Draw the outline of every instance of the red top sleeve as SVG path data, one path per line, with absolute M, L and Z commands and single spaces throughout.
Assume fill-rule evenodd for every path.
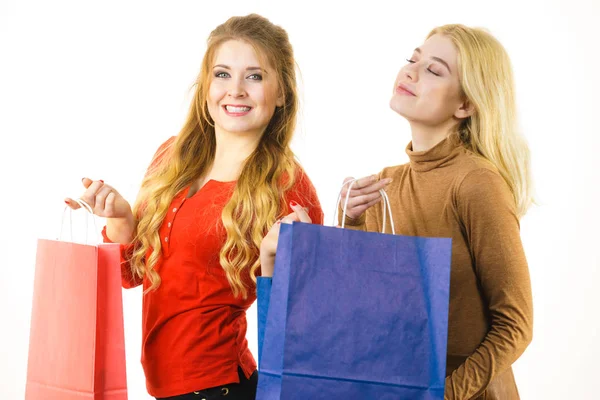
M 324 222 L 324 215 L 316 190 L 314 186 L 303 169 L 297 166 L 296 179 L 293 187 L 285 194 L 285 202 L 282 206 L 285 208 L 284 215 L 286 215 L 293 212 L 289 204 L 292 200 L 304 207 L 308 208 L 308 212 L 313 224 L 318 224 L 322 225 Z
M 122 285 L 125 288 L 132 288 L 142 284 L 142 279 L 136 276 L 132 271 L 130 262 L 134 248 L 133 242 L 129 244 L 120 244 L 121 249 L 120 253 Z M 150 165 L 146 173 L 147 174 L 162 160 L 167 151 L 171 146 L 175 139 L 175 136 L 171 137 L 160 146 L 153 157 Z M 103 243 L 113 243 L 106 233 L 106 227 L 105 225 L 102 231 Z

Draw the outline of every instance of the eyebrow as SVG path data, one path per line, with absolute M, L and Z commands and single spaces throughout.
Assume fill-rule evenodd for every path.
M 444 65 L 448 70 L 451 74 L 451 70 L 447 62 L 441 58 L 433 56 L 431 58 L 436 61 Z M 420 54 L 422 53 L 422 52 L 420 48 L 416 48 L 414 51 Z
M 246 71 L 260 70 L 266 73 L 267 73 L 267 71 L 260 67 L 255 66 L 251 66 L 246 68 Z M 232 68 L 228 66 L 223 64 L 218 64 L 214 66 L 213 69 L 216 68 L 230 69 Z

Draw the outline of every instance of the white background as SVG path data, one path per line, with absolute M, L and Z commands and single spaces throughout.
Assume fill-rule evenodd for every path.
M 522 236 L 530 265 L 535 305 L 534 341 L 514 367 L 522 399 L 596 399 L 600 358 L 598 295 L 600 226 L 599 130 L 597 124 L 600 87 L 599 36 L 595 27 L 600 16 L 600 3 L 592 0 L 516 1 L 459 0 L 336 2 L 236 1 L 117 2 L 0 0 L 0 207 L 2 211 L 0 235 L 0 398 L 21 400 L 24 395 L 36 244 L 36 238 L 56 238 L 66 196 L 78 196 L 82 176 L 106 180 L 133 201 L 146 166 L 159 144 L 179 131 L 187 111 L 193 82 L 197 74 L 209 32 L 231 16 L 258 12 L 288 30 L 302 74 L 303 109 L 294 149 L 317 188 L 329 225 L 337 191 L 344 177 L 365 175 L 408 160 L 403 148 L 411 138 L 407 123 L 387 107 L 396 73 L 433 26 L 455 22 L 489 28 L 507 48 L 515 68 L 522 128 L 531 146 L 539 205 L 522 220 Z M 124 291 L 129 399 L 148 399 L 140 363 L 141 290 Z M 256 355 L 255 308 L 250 309 L 248 339 Z

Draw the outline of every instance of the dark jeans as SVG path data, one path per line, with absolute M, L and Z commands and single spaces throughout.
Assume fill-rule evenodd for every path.
M 218 399 L 229 400 L 255 400 L 258 380 L 258 372 L 256 371 L 247 379 L 239 366 L 238 368 L 238 374 L 240 378 L 240 382 L 218 386 L 219 387 L 210 388 L 186 394 L 165 398 L 157 398 L 157 400 L 214 400 Z

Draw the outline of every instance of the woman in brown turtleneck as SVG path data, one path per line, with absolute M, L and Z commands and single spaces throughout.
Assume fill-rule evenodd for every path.
M 516 129 L 513 78 L 509 59 L 501 44 L 487 32 L 458 25 L 449 25 L 434 29 L 421 47 L 416 49 L 398 75 L 390 104 L 392 109 L 410 122 L 413 140 L 405 149 L 410 159 L 408 164 L 386 168 L 377 176 L 358 179 L 351 191 L 346 223 L 349 228 L 381 232 L 382 210 L 372 205 L 380 201 L 379 189 L 385 187 L 392 205 L 396 232 L 405 235 L 453 238 L 449 316 L 447 370 L 445 399 L 513 400 L 519 398 L 511 366 L 523 352 L 532 339 L 533 312 L 529 272 L 520 237 L 519 220 L 531 203 L 528 147 Z

